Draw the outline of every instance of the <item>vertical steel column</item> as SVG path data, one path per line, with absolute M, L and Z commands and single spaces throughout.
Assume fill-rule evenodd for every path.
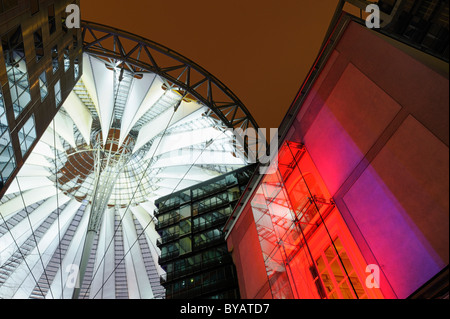
M 73 295 L 73 299 L 78 299 L 82 286 L 95 237 L 98 233 L 113 190 L 116 184 L 117 179 L 129 160 L 131 152 L 128 147 L 124 145 L 119 149 L 118 140 L 114 140 L 114 136 L 108 140 L 110 144 L 109 150 L 103 150 L 102 142 L 100 136 L 98 136 L 96 146 L 95 168 L 96 178 L 93 195 L 91 199 L 91 207 L 89 219 L 80 265 L 78 279 L 80 286 L 75 288 Z M 117 150 L 113 152 L 113 145 L 117 145 Z

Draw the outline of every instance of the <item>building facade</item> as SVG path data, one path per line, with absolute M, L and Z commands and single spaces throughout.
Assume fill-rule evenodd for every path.
M 161 237 L 157 244 L 161 251 L 159 264 L 166 272 L 165 276 L 161 278 L 161 282 L 165 289 L 167 299 L 184 299 L 203 298 L 216 299 L 239 298 L 239 292 L 236 271 L 224 239 L 223 227 L 255 169 L 255 165 L 250 165 L 231 172 L 161 198 L 155 201 L 158 210 L 155 216 L 158 220 L 156 228 Z
M 448 63 L 385 34 L 366 28 L 364 21 L 344 13 L 339 15 L 308 77 L 280 127 L 278 162 L 276 173 L 254 177 L 225 228 L 228 247 L 236 264 L 241 296 L 245 298 L 318 298 L 322 299 L 345 298 L 448 298 L 449 231 L 448 218 L 449 203 L 448 110 Z
M 16 0 L 14 1 L 1 1 L 0 6 L 0 35 L 1 39 L 0 54 L 0 179 L 1 188 L 0 193 L 1 197 L 51 122 L 66 98 L 72 90 L 82 73 L 82 46 L 80 29 L 68 29 L 65 22 L 67 16 L 66 7 L 71 3 L 79 5 L 79 1 L 59 0 L 42 1 L 36 0 Z

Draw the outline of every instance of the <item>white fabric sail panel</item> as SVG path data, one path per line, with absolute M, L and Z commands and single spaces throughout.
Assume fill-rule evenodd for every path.
M 44 132 L 40 140 L 40 141 L 45 143 L 50 146 L 55 148 L 60 151 L 64 151 L 64 148 L 62 143 L 61 142 L 59 134 L 55 133 L 53 129 L 52 130 L 53 125 L 51 123 L 50 125 Z
M 114 234 L 115 208 L 107 208 L 104 213 L 101 230 L 100 231 L 97 247 L 95 263 L 90 291 L 90 299 L 111 299 L 115 298 L 115 280 L 114 267 L 115 263 L 114 246 Z
M 83 214 L 82 218 L 69 245 L 68 249 L 62 261 L 62 267 L 58 269 L 55 278 L 63 278 L 60 280 L 53 280 L 51 287 L 53 294 L 53 298 L 58 299 L 67 299 L 72 297 L 74 289 L 80 285 L 78 275 L 79 266 L 81 259 L 83 249 L 83 245 L 79 243 L 84 243 L 87 228 L 89 219 L 89 214 Z M 90 204 L 85 209 L 86 213 L 90 211 Z M 51 294 L 47 294 L 46 299 L 52 298 Z
M 204 116 L 204 114 L 208 109 L 207 107 L 197 103 L 194 103 L 201 106 L 199 109 L 186 116 L 170 128 L 174 128 L 176 130 L 181 127 L 186 125 L 190 127 L 194 124 L 195 128 L 210 127 L 213 125 L 213 121 L 211 121 L 208 117 Z M 193 103 L 195 102 L 190 102 Z
M 47 144 L 42 141 L 39 141 L 35 146 L 33 150 L 33 152 L 46 157 L 53 159 L 55 158 L 55 151 Z
M 52 164 L 43 156 L 34 152 L 31 152 L 31 153 L 27 159 L 26 162 L 27 164 L 50 168 L 50 169 L 54 169 L 54 164 Z
M 181 165 L 188 165 L 193 163 L 197 165 L 206 165 L 210 164 L 215 165 L 235 165 L 240 166 L 244 165 L 243 160 L 235 157 L 229 152 L 204 150 L 203 152 L 200 150 L 195 149 L 193 150 L 186 150 L 184 149 L 176 154 L 163 154 L 156 162 L 152 167 L 157 168 Z
M 182 101 L 177 111 L 173 116 L 172 120 L 171 118 L 174 110 L 172 107 L 168 109 L 159 116 L 142 127 L 139 133 L 133 152 L 135 152 L 156 136 L 164 131 L 168 124 L 172 125 L 201 108 L 203 107 L 198 103 L 189 103 Z
M 79 176 L 75 176 L 70 180 L 63 184 L 59 183 L 58 184 L 57 186 L 63 191 L 67 191 L 72 189 L 73 188 L 77 186 L 79 178 Z
M 115 262 L 114 239 L 115 227 L 115 208 L 108 208 L 104 217 L 105 221 L 104 230 L 105 234 L 105 238 L 107 241 L 107 245 L 111 244 L 108 250 L 108 246 L 105 246 L 105 250 L 104 269 L 105 274 L 103 282 L 104 282 L 102 298 L 105 299 L 115 299 Z
M 145 234 L 155 267 L 159 276 L 161 276 L 166 273 L 159 264 L 158 260 L 160 253 L 160 249 L 156 246 L 156 242 L 160 237 L 158 233 L 155 228 L 155 224 L 151 216 L 147 210 L 149 208 L 145 205 L 139 205 L 131 208 L 133 214 L 141 225 L 142 229 L 145 229 Z
M 9 230 L 11 231 L 6 233 L 1 237 L 0 244 L 0 263 L 5 262 L 12 256 L 17 249 L 16 244 L 20 246 L 26 241 L 31 234 L 32 230 L 30 224 L 30 222 L 34 231 L 48 216 L 50 212 L 52 212 L 56 209 L 59 198 L 57 198 L 56 195 L 49 198 L 29 214 L 29 221 L 27 217 Z M 69 200 L 67 197 L 63 197 L 59 202 L 65 204 Z M 0 210 L 3 215 L 3 211 L 0 207 Z M 23 208 L 22 206 L 19 210 Z
M 33 165 L 31 165 L 26 162 L 19 171 L 17 175 L 19 177 L 28 177 L 39 176 L 48 177 L 52 175 L 52 174 L 49 170 L 44 168 L 44 167 Z
M 10 200 L 0 205 L 0 212 L 4 219 L 11 214 L 16 212 L 24 208 L 24 201 L 27 207 L 28 206 L 35 203 L 50 197 L 57 193 L 56 187 L 53 185 L 49 186 L 46 186 L 39 188 L 32 189 L 24 192 L 22 192 L 22 196 L 17 196 Z M 60 198 L 66 197 L 58 191 Z
M 178 151 L 179 149 L 188 147 L 192 145 L 202 144 L 206 144 L 209 140 L 213 140 L 220 136 L 221 136 L 221 132 L 214 128 L 210 127 L 196 130 L 191 130 L 186 132 L 182 132 L 175 134 L 166 135 L 161 139 L 160 137 L 156 138 L 149 151 L 143 160 L 147 160 L 154 156 L 173 151 Z
M 87 145 L 90 145 L 90 136 L 93 119 L 91 113 L 87 108 L 81 101 L 77 95 L 72 91 L 67 98 L 63 105 L 63 107 L 69 115 L 77 127 L 84 139 Z
M 89 195 L 91 195 L 93 191 L 93 189 L 91 189 L 91 185 L 95 185 L 95 181 L 94 178 L 95 178 L 94 174 L 90 174 L 92 175 L 88 175 L 84 181 L 80 186 L 73 194 L 73 196 L 77 197 L 81 197 Z
M 136 121 L 139 120 L 138 114 L 141 107 L 146 107 L 143 102 L 147 95 L 156 77 L 156 74 L 150 73 L 144 73 L 142 79 L 133 79 L 133 83 L 130 90 L 124 112 L 121 121 L 121 129 L 120 134 L 119 145 L 121 145 Z
M 125 226 L 125 221 L 126 215 L 130 215 L 131 211 L 128 209 L 119 209 L 119 215 L 122 221 L 123 244 L 124 250 L 124 256 L 122 261 L 125 265 L 126 275 L 128 294 L 129 299 L 140 299 L 139 289 L 137 281 L 136 274 L 134 267 L 133 261 L 130 250 L 130 246 L 132 245 L 132 241 L 127 237 L 131 237 L 126 233 L 130 232 L 130 229 L 125 227 L 130 225 L 128 222 Z
M 158 75 L 153 80 L 150 88 L 148 91 L 146 96 L 140 105 L 140 106 L 130 125 L 129 124 L 130 130 L 134 126 L 139 119 L 153 107 L 164 94 L 165 90 L 162 89 L 163 81 Z
M 91 66 L 94 77 L 95 87 L 97 91 L 98 105 L 98 110 L 100 118 L 101 127 L 103 132 L 103 144 L 105 145 L 114 114 L 114 100 L 115 96 L 114 91 L 114 71 L 107 69 L 104 63 L 94 58 L 90 58 Z
M 142 206 L 150 216 L 154 216 L 153 211 L 157 208 L 152 201 L 148 201 L 140 204 L 141 208 Z
M 172 190 L 171 188 L 168 188 L 161 186 L 160 187 L 153 191 L 151 192 L 154 194 L 150 194 L 149 197 L 154 198 L 159 198 L 165 196 L 169 194 L 171 194 Z
M 131 211 L 129 210 L 121 209 L 122 223 L 122 227 L 124 235 L 124 246 L 125 252 L 129 251 L 125 258 L 125 262 L 127 275 L 128 290 L 130 299 L 140 298 L 143 299 L 150 299 L 154 297 L 147 274 L 144 262 L 139 245 L 135 226 L 133 220 Z
M 20 299 L 28 298 L 31 294 L 36 284 L 35 278 L 40 278 L 44 271 L 42 264 L 46 267 L 53 255 L 57 251 L 59 243 L 59 238 L 58 233 L 64 234 L 69 226 L 77 210 L 82 204 L 73 199 L 60 214 L 59 219 L 59 225 L 56 220 L 41 239 L 38 244 L 38 247 L 34 249 L 30 255 L 34 254 L 38 255 L 38 259 L 34 258 L 30 258 L 30 263 L 27 256 L 27 262 L 30 267 L 34 262 L 34 267 L 32 267 L 32 271 L 26 277 L 20 287 L 15 293 L 13 298 Z M 49 294 L 52 295 L 54 291 L 50 291 Z M 55 278 L 55 280 L 59 280 L 61 278 Z M 39 252 L 41 256 L 39 257 Z
M 83 54 L 83 73 L 82 78 L 81 78 L 86 89 L 91 99 L 100 118 L 101 118 L 100 112 L 99 111 L 99 105 L 96 86 L 91 63 L 95 59 L 86 54 Z
M 74 133 L 74 123 L 70 117 L 65 115 L 60 112 L 58 112 L 55 116 L 54 120 L 55 124 L 55 131 L 74 148 L 76 148 L 75 138 Z
M 34 188 L 38 188 L 43 186 L 47 186 L 54 185 L 54 182 L 50 181 L 48 178 L 40 176 L 36 176 L 38 177 L 18 177 L 14 179 L 9 187 L 5 193 L 7 195 L 17 192 L 29 190 Z

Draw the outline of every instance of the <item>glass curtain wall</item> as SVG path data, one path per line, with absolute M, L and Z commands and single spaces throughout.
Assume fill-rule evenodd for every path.
M 343 299 L 382 298 L 381 292 L 371 290 L 365 286 L 365 263 L 357 246 L 343 220 L 305 147 L 300 143 L 286 142 L 279 151 L 278 166 L 275 173 L 264 176 L 251 201 L 251 205 L 273 298 L 280 299 L 304 298 L 311 299 Z

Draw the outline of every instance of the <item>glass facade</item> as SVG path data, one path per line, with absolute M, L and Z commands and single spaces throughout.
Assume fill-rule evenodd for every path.
M 39 82 L 41 101 L 42 101 L 45 99 L 48 94 L 47 80 L 46 73 L 44 70 L 39 77 Z
M 55 99 L 56 107 L 59 107 L 62 102 L 61 91 L 61 89 L 60 80 L 58 80 L 55 85 L 54 87 Z
M 31 145 L 30 141 L 33 135 L 39 138 L 72 88 L 79 79 L 82 73 L 81 48 L 79 44 L 81 35 L 80 29 L 63 30 L 64 26 L 58 22 L 66 16 L 59 9 L 70 3 L 79 4 L 79 1 L 58 0 L 43 4 L 38 1 L 0 1 L 0 12 L 6 19 L 0 19 L 0 73 L 4 74 L 0 87 L 0 136 L 1 140 L 0 151 L 1 158 L 0 165 L 1 178 L 5 184 L 3 191 L 10 185 L 12 178 L 23 164 L 22 155 L 27 153 Z M 28 126 L 31 113 L 35 124 L 33 131 L 23 132 L 24 127 Z M 66 75 L 57 70 L 63 67 Z M 73 75 L 70 67 L 73 61 Z M 48 99 L 49 92 L 52 98 Z
M 80 74 L 80 68 L 79 59 L 77 58 L 75 58 L 74 63 L 74 80 L 77 81 L 78 81 Z
M 2 45 L 4 58 L 11 96 L 15 118 L 19 116 L 25 108 L 31 102 L 30 87 L 28 76 L 22 30 L 20 26 L 14 28 L 4 35 L 2 37 Z
M 160 199 L 155 202 L 158 208 L 156 216 L 158 221 L 156 228 L 161 237 L 157 243 L 161 250 L 159 263 L 166 272 L 165 277 L 160 280 L 166 290 L 166 298 L 209 298 L 213 299 L 234 298 L 239 297 L 236 272 L 231 257 L 228 252 L 224 236 L 223 227 L 231 214 L 242 192 L 254 171 L 255 166 L 251 165 L 165 197 Z
M 58 52 L 58 48 L 56 44 L 52 49 L 51 51 L 52 57 L 52 67 L 53 73 L 57 73 L 56 72 L 59 68 Z
M 25 123 L 23 127 L 19 130 L 19 134 L 18 134 L 20 146 L 23 158 L 26 155 L 36 139 L 36 132 L 34 116 L 32 115 Z
M 280 299 L 304 298 L 337 299 L 350 299 L 383 298 L 379 291 L 371 291 L 364 286 L 366 265 L 363 258 L 312 161 L 303 145 L 287 141 L 279 151 L 278 168 L 274 174 L 265 175 L 250 202 L 250 206 L 253 213 L 268 278 L 273 298 Z
M 5 105 L 4 101 L 1 86 L 0 89 L 0 190 L 4 184 L 9 178 L 16 167 L 16 163 L 14 155 L 14 152 L 12 148 L 9 128 L 6 113 Z
M 56 21 L 55 12 L 55 8 L 54 4 L 50 4 L 52 5 L 48 6 L 48 17 L 49 33 L 52 34 L 56 31 Z
M 70 67 L 70 55 L 69 57 L 70 51 L 68 45 L 64 50 L 64 71 L 66 72 Z
M 34 43 L 36 56 L 36 60 L 37 62 L 41 60 L 41 59 L 44 55 L 44 48 L 43 41 L 42 30 L 40 27 L 38 30 L 34 32 Z

